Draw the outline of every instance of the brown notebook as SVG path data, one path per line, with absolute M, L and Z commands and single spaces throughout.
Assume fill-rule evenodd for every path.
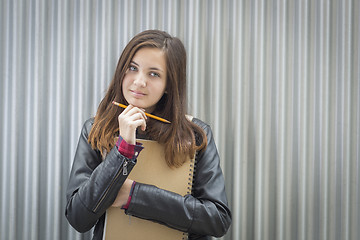
M 183 195 L 190 194 L 192 185 L 194 166 L 194 159 L 188 159 L 180 168 L 171 168 L 166 164 L 164 156 L 164 147 L 155 141 L 145 140 L 136 140 L 139 142 L 143 143 L 144 148 L 138 158 L 137 163 L 129 175 L 129 178 L 141 183 L 151 184 L 163 189 L 171 191 Z M 182 232 L 151 221 L 145 220 L 135 217 L 126 215 L 123 209 L 111 207 L 106 211 L 106 216 L 104 234 L 103 240 L 152 240 L 187 239 L 187 234 Z

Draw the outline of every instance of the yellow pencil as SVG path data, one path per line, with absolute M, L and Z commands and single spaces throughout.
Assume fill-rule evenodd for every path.
M 167 120 L 151 114 L 145 112 L 145 115 L 151 118 L 167 123 L 171 123 L 171 122 Z M 115 105 L 116 105 L 125 109 L 127 106 L 123 104 L 115 102 L 116 101 L 111 102 Z

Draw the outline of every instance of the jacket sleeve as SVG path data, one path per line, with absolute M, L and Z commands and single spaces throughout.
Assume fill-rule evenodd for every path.
M 116 197 L 118 192 L 127 176 L 122 174 L 123 167 L 125 162 L 129 173 L 135 164 L 135 160 L 131 160 L 121 155 L 115 147 L 109 152 L 103 162 L 99 151 L 93 150 L 88 142 L 88 135 L 93 123 L 92 120 L 87 120 L 83 126 L 77 147 L 72 168 L 70 175 L 66 194 L 67 200 L 67 204 L 65 214 L 69 222 L 77 231 L 82 232 L 88 231 L 95 225 L 98 220 L 105 212 L 108 207 L 111 206 Z
M 221 170 L 219 157 L 210 127 L 204 124 L 202 126 L 207 134 L 208 144 L 207 148 L 197 156 L 194 182 L 193 187 L 193 194 L 184 196 L 158 188 L 156 186 L 138 183 L 135 186 L 129 207 L 126 211 L 127 214 L 161 223 L 178 230 L 190 233 L 190 235 L 209 235 L 217 237 L 223 236 L 227 231 L 231 223 L 231 213 L 228 206 L 225 190 L 224 178 Z

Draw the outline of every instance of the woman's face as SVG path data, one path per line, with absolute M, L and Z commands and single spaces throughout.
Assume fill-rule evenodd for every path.
M 157 48 L 142 48 L 136 52 L 123 79 L 122 86 L 123 94 L 128 103 L 134 106 L 145 109 L 146 111 L 150 113 L 154 110 L 157 103 L 164 94 L 166 86 L 166 62 L 164 52 Z

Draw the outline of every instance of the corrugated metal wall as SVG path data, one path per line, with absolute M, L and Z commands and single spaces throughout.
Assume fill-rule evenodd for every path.
M 208 122 L 213 128 L 226 177 L 228 196 L 233 212 L 233 225 L 224 239 L 268 240 L 356 240 L 360 238 L 360 159 L 359 154 L 360 98 L 360 33 L 359 0 L 319 0 L 289 1 L 283 0 L 175 1 L 112 1 L 0 0 L 0 149 L 1 163 L 0 176 L 1 202 L 0 239 L 89 239 L 90 234 L 80 235 L 70 228 L 64 216 L 65 190 L 74 152 L 82 123 L 93 114 L 111 79 L 119 56 L 124 46 L 133 35 L 145 29 L 154 28 L 162 29 L 182 39 L 188 51 L 188 64 L 190 113 Z

